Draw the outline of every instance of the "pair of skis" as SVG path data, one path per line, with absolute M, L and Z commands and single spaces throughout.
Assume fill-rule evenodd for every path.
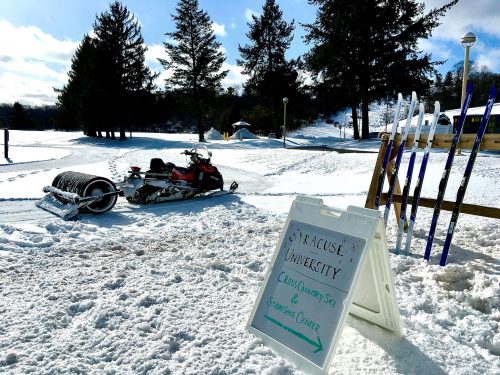
M 449 177 L 460 138 L 468 109 L 472 96 L 472 84 L 469 82 L 466 89 L 466 93 L 459 118 L 454 136 L 452 141 L 443 173 L 439 184 L 437 196 L 428 236 L 426 247 L 424 254 L 424 259 L 429 260 L 436 228 L 442 205 Z
M 384 213 L 384 221 L 386 225 L 390 211 L 390 209 L 394 192 L 395 184 L 402 158 L 406 142 L 409 132 L 411 125 L 411 123 L 417 103 L 417 96 L 415 92 L 412 92 L 412 94 L 406 122 L 402 132 L 402 137 L 401 142 L 398 148 L 397 154 L 394 167 L 391 174 Z M 417 128 L 419 126 L 417 123 Z
M 480 146 L 480 144 L 484 135 L 496 96 L 496 89 L 494 85 L 490 89 L 488 101 L 474 142 L 472 147 L 471 152 L 457 195 L 446 237 L 439 265 L 444 266 L 446 263 L 450 247 L 453 234 L 457 223 L 461 205 L 462 205 L 466 190 Z M 430 256 L 430 250 L 432 246 L 432 237 L 429 237 L 428 242 L 429 252 L 428 256 Z M 439 209 L 436 214 L 439 215 Z M 427 254 L 427 247 L 426 249 L 426 256 Z
M 458 191 L 439 265 L 445 266 L 455 228 L 457 223 L 460 210 L 471 174 L 496 96 L 496 88 L 492 85 L 489 95 L 488 102 L 473 145 L 468 163 Z M 439 185 L 438 192 L 424 257 L 427 261 L 429 259 L 437 223 L 440 213 L 448 180 L 465 119 L 472 95 L 472 86 L 469 82 L 467 87 L 466 96 L 462 107 L 460 116 L 442 177 Z M 405 247 L 405 254 L 409 253 L 423 182 L 440 110 L 439 102 L 435 102 L 435 109 L 433 119 L 429 133 L 420 170 L 414 192 L 413 201 Z M 411 152 L 408 169 L 402 194 L 401 213 L 399 219 L 399 225 L 396 243 L 396 254 L 400 252 L 410 186 L 422 123 L 423 109 L 421 104 L 414 142 Z M 413 114 L 415 97 L 413 92 L 406 126 L 403 131 L 402 142 L 398 151 L 394 169 L 391 175 L 388 196 L 384 213 L 384 220 L 387 221 L 393 194 L 395 182 L 402 156 L 410 121 Z M 401 96 L 399 95 L 395 118 L 379 177 L 375 208 L 378 209 L 385 175 L 389 162 L 389 158 L 397 127 L 397 122 L 401 108 Z
M 482 139 L 484 135 L 496 96 L 496 89 L 493 85 L 490 90 L 488 101 L 471 152 L 457 195 L 445 241 L 440 261 L 441 267 L 446 264 L 454 232 L 467 187 Z M 439 185 L 437 197 L 424 255 L 425 260 L 429 260 L 436 228 L 441 209 L 448 180 L 456 151 L 472 95 L 472 85 L 468 84 L 466 94 L 456 131 L 454 135 L 443 174 Z M 413 201 L 405 247 L 405 254 L 409 254 L 413 231 L 423 182 L 439 114 L 439 102 L 436 102 L 433 120 L 429 134 L 418 178 L 413 197 Z M 396 243 L 396 254 L 400 252 L 409 191 L 417 147 L 420 133 L 422 110 L 419 114 L 419 120 L 411 153 L 409 164 L 402 195 L 401 212 L 399 220 L 399 225 Z M 392 196 L 393 186 L 392 175 L 391 178 L 391 185 L 389 189 L 388 202 L 384 216 L 386 220 Z M 401 161 L 396 158 L 396 164 Z
M 440 112 L 440 103 L 436 100 L 434 108 L 434 113 L 433 118 L 427 139 L 427 143 L 425 149 L 413 196 L 413 200 L 407 234 L 405 248 L 405 252 L 408 256 L 411 243 L 419 202 L 421 192 L 423 184 L 428 161 L 430 156 L 430 152 Z M 421 129 L 422 124 L 421 123 L 423 116 L 423 108 L 421 107 L 422 111 L 419 115 L 420 125 L 420 129 L 417 129 L 419 134 L 415 134 L 415 139 L 412 148 L 406 177 L 402 195 L 401 210 L 399 218 L 399 224 L 396 242 L 395 252 L 399 254 L 401 250 L 401 246 L 404 227 L 404 223 L 406 219 L 406 212 L 411 182 Z
M 415 159 L 423 123 L 424 109 L 423 103 L 419 105 L 419 113 L 414 140 L 411 151 L 409 164 L 402 195 L 401 212 L 399 219 L 399 228 L 397 240 L 396 253 L 400 252 L 401 243 L 404 223 L 406 219 L 406 210 L 410 186 L 413 173 Z M 389 186 L 384 214 L 384 222 L 387 223 L 395 187 L 395 183 L 399 170 L 406 142 L 417 102 L 416 92 L 412 92 L 412 96 L 408 112 L 408 116 L 402 132 L 402 138 L 397 153 L 394 167 L 390 177 Z M 407 252 L 409 251 L 415 218 L 418 205 L 418 199 L 421 189 L 432 142 L 434 135 L 440 110 L 439 102 L 436 102 L 433 121 L 430 129 L 421 169 L 414 196 L 418 197 L 413 202 L 409 233 L 407 237 Z M 402 102 L 402 97 L 399 93 L 398 98 L 393 125 L 387 146 L 378 180 L 376 197 L 375 202 L 375 209 L 379 209 L 381 195 L 383 187 L 385 174 L 388 168 L 390 155 L 397 128 Z

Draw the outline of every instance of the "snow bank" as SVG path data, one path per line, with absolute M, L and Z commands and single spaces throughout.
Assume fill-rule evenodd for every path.
M 235 133 L 229 138 L 233 140 L 246 139 L 257 139 L 258 137 L 252 133 L 247 129 L 246 128 L 242 128 L 235 132 Z
M 222 134 L 219 131 L 212 127 L 209 131 L 205 133 L 205 139 L 208 140 L 223 140 L 224 138 Z

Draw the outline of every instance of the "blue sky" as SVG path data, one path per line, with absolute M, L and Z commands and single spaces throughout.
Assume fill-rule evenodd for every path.
M 66 81 L 71 58 L 83 35 L 91 31 L 96 15 L 108 10 L 110 1 L 101 0 L 0 0 L 0 102 L 12 103 L 18 101 L 24 104 L 52 104 L 57 99 L 52 87 L 62 88 Z M 479 39 L 471 49 L 470 58 L 494 72 L 500 72 L 500 0 L 461 0 L 442 20 L 443 25 L 436 29 L 430 39 L 421 41 L 420 47 L 423 51 L 432 53 L 433 60 L 448 60 L 440 70 L 444 73 L 464 58 L 464 50 L 459 41 L 464 32 L 473 31 Z M 244 45 L 248 42 L 246 38 L 250 16 L 261 12 L 265 0 L 199 0 L 200 8 L 208 12 L 214 29 L 227 57 L 225 68 L 231 70 L 223 85 L 236 87 L 241 86 L 245 79 L 235 61 L 239 57 L 238 44 Z M 147 63 L 155 70 L 161 72 L 159 84 L 168 74 L 157 62 L 158 57 L 165 57 L 162 43 L 166 40 L 165 33 L 175 29 L 170 17 L 175 11 L 177 0 L 123 0 L 122 2 L 140 22 L 144 39 L 148 46 Z M 295 20 L 296 27 L 293 44 L 288 53 L 288 57 L 296 57 L 304 53 L 310 48 L 301 38 L 306 34 L 300 23 L 313 23 L 316 9 L 305 0 L 278 0 L 286 21 Z M 447 0 L 426 0 L 427 9 L 443 5 Z

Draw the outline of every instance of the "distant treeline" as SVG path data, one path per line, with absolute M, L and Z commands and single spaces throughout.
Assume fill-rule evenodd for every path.
M 20 130 L 36 130 L 55 129 L 55 124 L 54 120 L 57 110 L 55 106 L 24 106 L 17 102 L 13 104 L 0 104 L 0 128 L 6 128 Z
M 130 131 L 169 132 L 195 132 L 196 128 L 191 109 L 182 95 L 171 92 L 151 95 L 150 101 L 147 105 L 137 109 L 143 116 L 138 116 L 134 122 L 129 124 Z M 252 98 L 244 94 L 238 94 L 232 87 L 220 93 L 214 98 L 209 107 L 203 123 L 205 130 L 214 127 L 222 132 L 228 132 L 232 131 L 231 123 L 243 118 L 255 125 L 256 132 L 266 135 L 264 123 L 265 115 L 259 116 L 258 108 Z M 71 128 L 66 126 L 62 127 L 56 120 L 59 111 L 56 106 L 27 106 L 17 103 L 11 104 L 0 104 L 0 128 L 5 128 L 21 130 L 44 130 L 48 129 L 67 130 L 81 130 L 77 127 Z M 427 100 L 428 110 L 432 110 L 430 105 L 436 100 L 440 101 L 442 111 L 459 108 L 462 84 L 462 76 L 463 62 L 461 62 L 443 76 L 439 75 L 435 79 Z M 295 128 L 313 121 L 320 113 L 328 115 L 345 108 L 346 104 L 344 98 L 331 96 L 331 102 L 327 105 L 321 100 L 304 95 L 301 102 L 297 105 L 290 106 L 289 110 L 293 115 L 289 119 L 286 127 Z M 476 63 L 472 62 L 468 80 L 473 83 L 474 92 L 470 107 L 484 106 L 486 102 L 491 83 L 500 88 L 500 74 L 491 72 L 483 68 L 478 70 Z

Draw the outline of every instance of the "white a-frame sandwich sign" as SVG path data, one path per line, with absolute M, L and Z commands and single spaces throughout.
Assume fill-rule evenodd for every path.
M 262 339 L 269 346 L 302 369 L 312 374 L 323 374 L 327 372 L 343 328 L 344 322 L 349 312 L 383 327 L 401 337 L 400 318 L 389 261 L 383 221 L 377 211 L 349 206 L 346 211 L 326 206 L 318 199 L 298 196 L 293 202 L 286 223 L 247 325 L 249 331 Z

